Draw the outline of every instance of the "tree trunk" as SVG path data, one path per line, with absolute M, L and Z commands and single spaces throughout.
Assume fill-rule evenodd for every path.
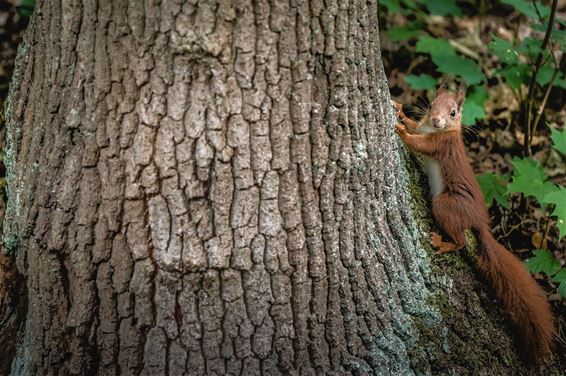
M 525 372 L 515 355 L 505 312 L 488 307 L 496 302 L 474 275 L 473 258 L 454 255 L 432 257 L 427 243 L 429 213 L 416 187 L 423 182 L 402 169 L 404 154 L 393 132 L 394 120 L 379 51 L 376 1 L 189 1 L 39 1 L 20 50 L 8 105 L 8 170 L 9 198 L 3 240 L 26 281 L 28 310 L 11 373 L 19 375 L 60 374 L 231 375 L 280 374 L 514 374 Z

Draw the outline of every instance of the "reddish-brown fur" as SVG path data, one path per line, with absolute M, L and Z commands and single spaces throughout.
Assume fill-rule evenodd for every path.
M 535 281 L 517 257 L 512 254 L 494 239 L 490 229 L 489 217 L 482 193 L 477 183 L 471 166 L 468 160 L 461 134 L 461 111 L 465 94 L 465 88 L 461 86 L 456 94 L 450 93 L 444 84 L 439 91 L 428 112 L 419 123 L 406 118 L 398 104 L 393 104 L 401 122 L 396 127 L 397 132 L 407 146 L 414 151 L 438 161 L 443 189 L 433 200 L 432 205 L 434 217 L 450 238 L 449 242 L 442 241 L 442 236 L 432 233 L 432 244 L 439 249 L 437 253 L 444 253 L 460 249 L 465 245 L 465 229 L 471 229 L 478 236 L 481 251 L 478 262 L 482 272 L 491 283 L 497 296 L 505 305 L 521 334 L 521 351 L 526 360 L 537 361 L 551 352 L 554 332 L 553 318 L 547 299 Z M 434 127 L 435 122 L 444 126 Z

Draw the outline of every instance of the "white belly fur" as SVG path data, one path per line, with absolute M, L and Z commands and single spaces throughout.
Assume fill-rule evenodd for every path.
M 435 160 L 425 156 L 423 156 L 423 166 L 426 173 L 428 177 L 428 181 L 431 193 L 433 198 L 439 195 L 444 189 L 444 185 L 442 177 L 439 163 Z

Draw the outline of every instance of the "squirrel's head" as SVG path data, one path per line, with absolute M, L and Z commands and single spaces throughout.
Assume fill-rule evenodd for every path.
M 431 104 L 430 109 L 423 120 L 424 120 L 423 124 L 428 132 L 426 133 L 431 133 L 454 129 L 459 129 L 461 126 L 461 118 L 466 89 L 465 83 L 461 83 L 455 93 L 448 91 L 449 82 L 445 81 L 438 89 L 435 98 Z

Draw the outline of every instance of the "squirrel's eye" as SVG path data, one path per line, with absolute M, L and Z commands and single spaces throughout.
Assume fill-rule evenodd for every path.
M 455 117 L 456 116 L 456 112 L 457 111 L 453 110 L 452 111 L 450 114 L 451 117 Z

